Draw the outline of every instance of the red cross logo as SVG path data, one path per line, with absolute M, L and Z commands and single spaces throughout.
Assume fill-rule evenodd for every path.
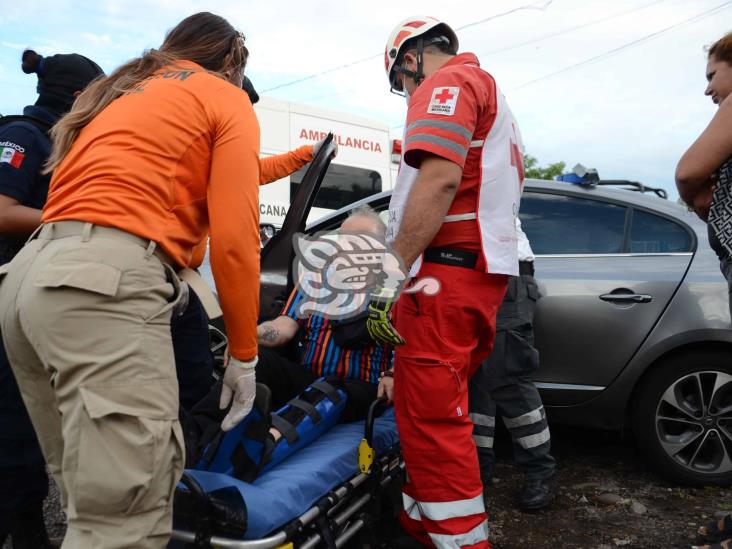
M 439 94 L 435 94 L 434 99 L 436 99 L 439 103 L 444 104 L 455 97 L 449 90 L 448 88 L 444 88 Z
M 520 150 L 517 144 L 512 140 L 510 141 L 511 155 L 511 165 L 517 169 L 520 185 L 523 181 L 524 177 L 524 169 L 522 155 Z
M 522 152 L 517 144 L 518 140 L 514 123 L 512 123 L 512 130 L 514 135 L 514 139 L 510 139 L 510 147 L 511 165 L 517 169 L 519 180 L 519 186 L 521 187 L 525 176 Z

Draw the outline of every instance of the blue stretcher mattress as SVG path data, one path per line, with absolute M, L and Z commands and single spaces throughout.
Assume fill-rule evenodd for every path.
M 302 449 L 271 470 L 265 473 L 250 484 L 222 474 L 188 469 L 187 473 L 196 479 L 206 492 L 233 485 L 240 491 L 246 503 L 248 518 L 248 528 L 244 539 L 261 539 L 306 512 L 319 499 L 333 488 L 358 474 L 358 446 L 364 435 L 364 422 L 360 421 L 336 426 L 308 446 Z M 373 445 L 378 457 L 399 441 L 393 409 L 389 408 L 383 415 L 375 420 L 373 436 Z

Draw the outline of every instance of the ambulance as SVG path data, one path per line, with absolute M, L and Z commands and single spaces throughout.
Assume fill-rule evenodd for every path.
M 261 157 L 284 153 L 305 144 L 313 144 L 332 132 L 338 147 L 338 155 L 331 164 L 317 194 L 308 218 L 311 222 L 333 211 L 371 195 L 392 189 L 400 152 L 400 141 L 390 141 L 389 127 L 381 122 L 344 113 L 262 97 L 255 107 L 261 129 Z M 290 203 L 306 171 L 307 166 L 288 177 L 267 185 L 260 187 L 260 225 L 279 230 L 287 213 Z

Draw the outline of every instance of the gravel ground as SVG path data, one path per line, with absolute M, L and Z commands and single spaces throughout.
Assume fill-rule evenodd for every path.
M 487 496 L 493 538 L 498 549 L 555 548 L 586 548 L 607 549 L 622 547 L 663 549 L 688 548 L 697 541 L 695 533 L 698 526 L 732 510 L 732 490 L 711 487 L 703 488 L 679 487 L 657 476 L 639 455 L 631 442 L 621 440 L 619 434 L 555 427 L 553 431 L 553 453 L 558 461 L 558 494 L 552 505 L 546 510 L 534 513 L 522 513 L 515 508 L 513 502 L 521 483 L 521 474 L 510 462 L 510 447 L 504 443 L 499 449 L 500 460 L 496 467 L 494 484 Z
M 549 509 L 533 513 L 525 513 L 516 509 L 514 501 L 523 477 L 511 463 L 511 449 L 505 432 L 499 432 L 498 457 L 493 486 L 487 492 L 486 502 L 489 510 L 492 536 L 496 549 L 571 548 L 611 549 L 618 547 L 664 549 L 687 548 L 696 541 L 695 531 L 698 526 L 732 509 L 732 489 L 678 487 L 658 477 L 639 456 L 631 442 L 622 440 L 618 434 L 556 426 L 553 430 L 553 453 L 558 462 L 558 494 Z M 64 522 L 59 506 L 57 490 L 53 487 L 46 504 L 46 518 L 51 537 L 59 542 L 63 534 Z M 2 549 L 12 549 L 8 542 Z

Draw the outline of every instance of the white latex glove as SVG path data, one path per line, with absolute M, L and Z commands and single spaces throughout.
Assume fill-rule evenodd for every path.
M 220 401 L 220 409 L 225 409 L 231 402 L 231 408 L 222 422 L 221 427 L 222 431 L 229 431 L 242 421 L 249 413 L 253 406 L 256 394 L 256 385 L 255 368 L 258 361 L 258 356 L 247 362 L 241 361 L 230 355 L 225 370 Z
M 313 147 L 313 158 L 315 157 L 322 146 L 325 140 L 326 139 L 322 139 L 314 144 Z M 334 141 L 335 146 L 335 150 L 333 153 L 332 157 L 334 158 L 337 156 L 338 152 L 338 146 L 337 141 Z

